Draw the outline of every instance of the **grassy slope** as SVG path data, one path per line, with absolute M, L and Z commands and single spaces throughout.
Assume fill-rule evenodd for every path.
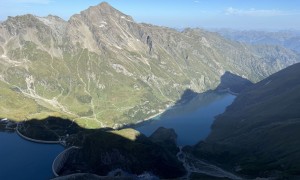
M 297 61 L 297 56 L 294 52 L 274 47 L 262 47 L 260 51 L 253 47 L 224 39 L 216 34 L 197 29 L 191 29 L 181 32 L 168 28 L 142 24 L 121 20 L 116 23 L 112 16 L 105 17 L 109 25 L 113 27 L 110 32 L 98 27 L 101 15 L 86 16 L 76 15 L 67 22 L 63 21 L 57 24 L 60 30 L 47 25 L 32 15 L 13 17 L 0 24 L 0 35 L 3 40 L 0 45 L 0 80 L 18 88 L 28 98 L 33 99 L 36 104 L 34 106 L 41 107 L 31 111 L 35 118 L 44 119 L 46 114 L 53 115 L 52 110 L 58 115 L 72 119 L 84 128 L 111 127 L 116 127 L 146 119 L 166 109 L 167 105 L 177 101 L 186 89 L 191 89 L 197 92 L 203 92 L 207 90 L 216 88 L 220 81 L 220 77 L 226 70 L 254 81 L 257 81 Z M 13 119 L 20 120 L 27 119 L 28 112 L 15 106 L 6 106 L 6 103 L 0 103 L 0 112 L 4 117 L 11 117 L 1 109 L 11 109 L 21 115 Z M 151 36 L 153 48 L 151 53 L 149 53 L 146 39 Z M 14 96 L 7 96 L 8 101 L 14 101 Z M 100 11 L 93 12 L 93 8 L 85 12 L 93 14 Z
M 285 69 L 254 85 L 243 92 L 238 96 L 232 105 L 227 108 L 226 112 L 217 118 L 212 127 L 212 132 L 206 140 L 196 145 L 194 153 L 200 156 L 213 159 L 217 162 L 241 168 L 241 172 L 246 174 L 261 175 L 267 175 L 263 173 L 278 170 L 282 171 L 287 174 L 300 174 L 300 138 L 300 64 L 296 64 Z

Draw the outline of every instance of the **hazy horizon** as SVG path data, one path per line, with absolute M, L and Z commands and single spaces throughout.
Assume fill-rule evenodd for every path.
M 300 30 L 300 23 L 294 23 L 300 14 L 300 1 L 296 2 L 288 2 L 281 0 L 276 1 L 266 0 L 264 1 L 254 0 L 250 2 L 242 2 L 238 0 L 190 0 L 186 1 L 180 0 L 171 0 L 160 1 L 156 0 L 148 1 L 129 0 L 125 1 L 107 0 L 107 2 L 120 11 L 133 17 L 135 21 L 174 28 L 181 29 L 190 27 L 193 28 L 198 27 L 208 29 L 219 29 L 256 30 L 272 31 L 287 30 Z M 72 1 L 62 0 L 0 0 L 1 4 L 0 11 L 0 21 L 5 21 L 8 16 L 14 16 L 28 14 L 39 16 L 55 15 L 67 20 L 74 14 L 77 14 L 91 6 L 97 5 L 105 1 L 94 0 L 84 1 L 76 0 Z

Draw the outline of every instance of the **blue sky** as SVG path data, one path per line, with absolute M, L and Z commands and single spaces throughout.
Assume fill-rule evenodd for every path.
M 216 28 L 252 29 L 265 29 L 269 30 L 292 29 L 300 29 L 300 0 L 108 0 L 106 1 L 119 10 L 131 16 L 138 22 L 144 22 L 159 25 L 178 28 L 191 27 Z M 0 21 L 5 20 L 9 16 L 15 16 L 29 13 L 41 16 L 46 16 L 49 14 L 57 15 L 67 20 L 71 15 L 79 12 L 91 6 L 96 5 L 102 2 L 101 0 L 0 0 Z

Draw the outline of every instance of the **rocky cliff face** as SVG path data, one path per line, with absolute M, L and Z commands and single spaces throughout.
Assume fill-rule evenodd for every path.
M 182 32 L 168 28 L 136 23 L 130 16 L 123 14 L 106 3 L 102 3 L 73 16 L 67 22 L 55 16 L 40 17 L 29 15 L 10 17 L 0 24 L 0 81 L 1 95 L 0 116 L 18 120 L 34 118 L 43 118 L 50 115 L 73 119 L 82 126 L 89 128 L 109 126 L 117 127 L 123 124 L 133 123 L 158 113 L 177 100 L 186 89 L 191 89 L 198 93 L 217 87 L 224 72 L 228 71 L 251 80 L 255 82 L 281 69 L 298 61 L 298 57 L 294 52 L 280 47 L 266 46 L 258 48 L 226 40 L 216 34 L 197 29 L 188 29 Z

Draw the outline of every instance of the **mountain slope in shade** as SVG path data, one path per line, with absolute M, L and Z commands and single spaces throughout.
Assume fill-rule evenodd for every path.
M 20 121 L 20 120 L 36 118 L 41 119 L 51 115 L 73 119 L 83 127 L 91 128 L 108 126 L 115 127 L 145 119 L 162 111 L 169 105 L 177 101 L 187 88 L 197 92 L 203 92 L 209 89 L 215 89 L 220 82 L 220 78 L 226 70 L 255 82 L 281 69 L 299 61 L 299 57 L 292 51 L 279 47 L 268 46 L 259 48 L 238 43 L 227 40 L 214 33 L 207 32 L 199 29 L 187 29 L 181 32 L 168 28 L 136 23 L 131 17 L 115 9 L 105 2 L 97 5 L 72 16 L 67 22 L 56 16 L 39 17 L 30 15 L 11 17 L 0 24 L 0 86 L 7 93 L 1 94 L 6 102 L 0 104 L 0 116 Z M 20 97 L 16 104 L 16 96 Z M 21 103 L 23 108 L 19 108 Z
M 81 127 L 69 120 L 53 117 L 49 117 L 41 121 L 42 120 L 34 120 L 18 123 L 17 132 L 20 135 L 29 139 L 40 140 L 46 142 L 57 142 L 63 140 L 66 150 L 53 160 L 53 171 L 61 177 L 57 179 L 85 179 L 79 175 L 85 173 L 90 173 L 101 177 L 101 179 L 143 179 L 143 177 L 147 179 L 158 179 L 158 177 L 166 179 L 172 179 L 181 177 L 186 173 L 183 166 L 176 156 L 179 149 L 176 145 L 176 133 L 171 129 L 161 129 L 157 131 L 149 138 L 137 131 L 129 128 L 116 130 L 110 128 L 92 129 L 86 129 Z M 17 124 L 7 121 L 0 121 L 0 130 L 7 131 L 7 127 L 13 127 Z M 73 175 L 70 177 L 63 177 L 68 175 Z
M 246 88 L 251 86 L 253 83 L 247 79 L 243 78 L 229 72 L 225 72 L 223 76 L 221 78 L 220 83 L 216 89 L 216 90 L 221 91 L 227 90 L 228 91 L 234 93 L 239 93 Z
M 300 175 L 300 102 L 300 64 L 298 63 L 270 76 L 262 81 L 250 87 L 237 96 L 233 104 L 228 107 L 224 114 L 220 115 L 213 124 L 211 133 L 207 139 L 195 146 L 194 153 L 200 157 L 210 159 L 230 167 L 234 167 L 238 172 L 250 175 L 261 176 L 283 176 Z

